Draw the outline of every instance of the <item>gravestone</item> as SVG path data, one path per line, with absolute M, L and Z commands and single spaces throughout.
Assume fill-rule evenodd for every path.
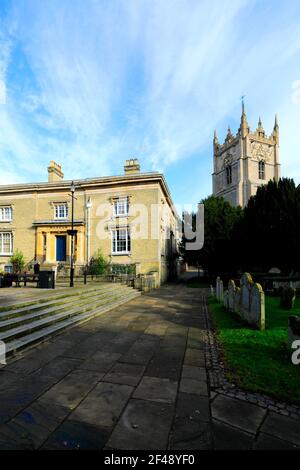
M 300 340 L 300 317 L 298 316 L 289 316 L 288 323 L 288 343 L 290 348 L 292 344 L 292 343 L 297 340 Z
M 229 294 L 228 290 L 225 290 L 223 297 L 223 302 L 224 306 L 228 311 L 229 307 Z
M 216 296 L 218 303 L 220 300 L 220 284 L 221 280 L 219 276 L 218 276 L 216 280 Z
M 240 313 L 242 317 L 246 319 L 250 311 L 250 306 L 251 290 L 253 283 L 252 276 L 248 273 L 244 273 L 241 278 L 240 285 Z
M 265 330 L 265 295 L 262 288 L 260 284 L 257 283 L 253 284 L 251 289 L 250 306 L 250 310 L 248 319 L 249 323 L 253 324 L 261 330 Z
M 235 291 L 234 304 L 234 309 L 233 311 L 238 314 L 240 314 L 240 310 L 241 296 L 241 291 L 239 287 L 236 287 Z
M 232 280 L 230 280 L 228 284 L 228 307 L 230 311 L 234 312 L 235 310 L 235 305 L 236 287 L 235 282 Z
M 224 281 L 220 280 L 219 285 L 219 302 L 223 302 L 224 296 L 224 289 L 223 282 Z

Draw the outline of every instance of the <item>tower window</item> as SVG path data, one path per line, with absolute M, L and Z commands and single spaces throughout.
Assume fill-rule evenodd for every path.
M 264 161 L 260 161 L 259 164 L 259 179 L 264 180 L 265 180 L 265 163 Z
M 232 182 L 232 167 L 233 166 L 230 165 L 226 166 L 226 181 L 227 185 L 230 185 Z

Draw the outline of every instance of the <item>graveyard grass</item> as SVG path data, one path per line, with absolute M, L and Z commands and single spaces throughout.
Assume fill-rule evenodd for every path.
M 297 298 L 294 309 L 290 311 L 285 311 L 279 307 L 280 298 L 266 296 L 266 331 L 259 331 L 250 327 L 243 322 L 237 314 L 229 312 L 211 296 L 209 300 L 210 309 L 213 314 L 217 338 L 220 345 L 227 372 L 227 379 L 241 388 L 254 392 L 259 392 L 289 403 L 300 404 L 300 365 L 293 365 L 291 361 L 292 350 L 287 348 L 287 327 L 289 315 L 300 315 L 300 299 Z

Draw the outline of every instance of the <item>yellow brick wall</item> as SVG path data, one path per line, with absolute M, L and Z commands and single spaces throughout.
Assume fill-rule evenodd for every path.
M 132 185 L 121 184 L 106 188 L 99 185 L 92 188 L 78 187 L 75 193 L 76 198 L 74 206 L 74 219 L 83 222 L 82 226 L 75 227 L 78 231 L 76 261 L 77 265 L 84 265 L 87 261 L 88 242 L 87 237 L 87 216 L 86 203 L 89 198 L 91 203 L 90 216 L 90 256 L 96 253 L 99 248 L 112 263 L 137 263 L 137 269 L 139 273 L 148 273 L 156 270 L 159 274 L 159 280 L 164 281 L 167 277 L 167 271 L 166 256 L 162 256 L 163 247 L 162 232 L 166 223 L 162 215 L 163 207 L 167 207 L 173 226 L 175 220 L 158 181 Z M 0 205 L 13 205 L 13 217 L 12 222 L 0 222 L 0 230 L 5 229 L 11 230 L 13 234 L 14 248 L 22 251 L 27 262 L 33 262 L 36 254 L 40 260 L 43 255 L 43 233 L 47 233 L 47 262 L 55 263 L 56 253 L 55 236 L 71 227 L 56 227 L 55 221 L 52 226 L 34 226 L 33 222 L 40 221 L 54 221 L 54 203 L 62 203 L 67 202 L 69 206 L 69 222 L 71 218 L 71 197 L 68 188 L 58 190 L 23 191 L 19 194 L 9 191 L 5 194 L 0 194 Z M 112 255 L 111 234 L 111 228 L 115 227 L 117 219 L 125 226 L 129 226 L 132 234 L 131 255 Z M 129 217 L 114 217 L 112 201 L 117 196 L 128 196 L 130 202 Z M 0 256 L 0 268 L 9 263 L 9 256 Z M 132 233 L 140 228 L 144 231 L 142 238 L 136 239 Z M 68 235 L 67 254 L 70 250 L 69 245 L 70 238 Z

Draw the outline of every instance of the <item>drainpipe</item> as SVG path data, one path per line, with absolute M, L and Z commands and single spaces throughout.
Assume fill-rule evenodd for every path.
M 90 213 L 92 205 L 91 200 L 91 198 L 89 198 L 86 203 L 87 217 L 87 257 L 86 264 L 88 264 L 90 259 Z

